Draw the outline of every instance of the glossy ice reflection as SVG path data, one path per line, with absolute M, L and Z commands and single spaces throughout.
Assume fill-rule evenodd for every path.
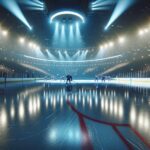
M 38 141 L 36 145 L 32 144 L 31 146 L 38 149 L 42 148 L 49 149 L 49 148 L 56 149 L 59 147 L 59 149 L 82 149 L 83 139 L 86 139 L 83 134 L 81 130 L 81 124 L 79 121 L 79 116 L 73 112 L 69 106 L 68 107 L 67 101 L 70 101 L 73 106 L 81 113 L 98 120 L 106 121 L 112 123 L 127 123 L 131 125 L 140 132 L 145 139 L 150 143 L 150 102 L 149 89 L 142 89 L 119 87 L 115 86 L 115 87 L 100 86 L 99 89 L 94 86 L 78 86 L 76 84 L 71 92 L 67 92 L 65 86 L 58 86 L 41 84 L 39 85 L 32 85 L 27 88 L 26 87 L 9 89 L 2 93 L 0 99 L 0 148 L 9 149 L 12 144 L 14 149 L 19 148 L 24 149 L 28 147 L 23 147 L 24 144 L 28 143 L 29 140 L 34 141 L 32 142 Z M 13 145 L 14 140 L 18 139 L 16 145 Z M 19 139 L 23 139 L 23 141 L 19 141 Z

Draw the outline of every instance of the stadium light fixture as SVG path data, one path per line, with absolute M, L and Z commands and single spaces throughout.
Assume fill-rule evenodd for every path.
M 7 30 L 3 30 L 2 32 L 2 36 L 5 37 L 9 36 L 8 35 L 8 31 Z
M 31 42 L 30 41 L 28 45 L 30 49 L 31 48 L 33 47 L 33 43 Z
M 58 17 L 60 16 L 67 15 L 71 15 L 77 17 L 84 23 L 85 23 L 85 19 L 84 16 L 77 12 L 73 11 L 62 11 L 58 12 L 54 14 L 50 17 L 50 23 L 53 23 L 53 20 Z
M 110 43 L 109 41 L 109 47 L 113 47 L 114 45 L 115 44 L 111 41 Z
M 104 44 L 104 48 L 107 49 L 108 48 L 108 44 L 106 44 L 108 43 Z
M 45 7 L 44 3 L 39 1 L 40 0 L 31 0 L 33 1 L 29 0 L 20 0 L 19 2 L 25 5 L 26 6 L 28 6 L 26 8 L 30 10 L 42 11 L 46 8 Z
M 142 29 L 138 31 L 138 33 L 141 37 L 142 36 L 144 35 L 144 31 Z
M 122 44 L 125 42 L 125 37 L 121 36 L 118 38 L 119 43 Z
M 140 29 L 138 32 L 139 36 L 143 36 L 145 34 L 149 33 L 149 29 L 147 28 L 143 29 Z
M 19 43 L 22 44 L 26 43 L 25 42 L 25 38 L 24 37 L 20 37 L 19 39 Z

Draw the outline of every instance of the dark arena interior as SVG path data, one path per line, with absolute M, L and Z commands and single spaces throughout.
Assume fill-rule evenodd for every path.
M 0 150 L 100 150 L 150 150 L 150 0 L 0 0 Z

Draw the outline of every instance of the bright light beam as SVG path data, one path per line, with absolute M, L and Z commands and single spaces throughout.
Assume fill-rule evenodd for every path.
M 31 30 L 32 28 L 27 21 L 23 14 L 21 10 L 17 4 L 15 0 L 10 0 L 12 1 L 6 0 L 1 0 L 0 4 L 8 10 L 20 20 Z
M 42 11 L 46 8 L 45 7 L 44 3 L 39 3 L 39 1 L 35 1 L 35 0 L 34 1 L 28 0 L 20 0 L 19 2 L 26 5 L 27 7 L 26 8 L 30 10 L 41 11 Z
M 78 58 L 79 60 L 80 51 L 77 51 L 73 56 L 72 58 L 75 60 Z
M 48 57 L 54 60 L 56 60 L 56 57 L 47 49 L 46 51 L 48 55 Z
M 61 52 L 59 50 L 58 52 L 59 58 L 62 62 L 63 59 L 64 61 L 65 59 Z
M 105 30 L 107 30 L 114 21 L 115 23 L 115 19 L 116 20 L 131 6 L 132 6 L 135 1 L 136 0 L 118 0 L 118 2 L 111 17 L 109 21 L 105 27 Z
M 71 60 L 71 59 L 67 51 L 64 52 L 64 53 L 67 60 Z
M 115 3 L 116 2 L 111 0 L 107 0 L 102 2 L 101 2 L 97 4 L 92 4 L 92 7 L 98 7 L 103 6 L 110 5 Z
M 44 9 L 45 8 L 35 7 L 28 7 L 26 8 L 30 10 L 34 10 L 37 11 L 35 10 L 39 11 L 43 11 Z
M 44 5 L 39 4 L 29 1 L 31 2 L 26 1 L 28 2 L 24 2 L 28 5 L 38 7 L 43 7 Z
M 44 3 L 38 0 L 33 0 L 34 2 L 39 4 L 43 5 Z
M 94 2 L 93 1 L 92 5 L 96 5 L 97 4 L 104 1 L 105 0 L 98 0 Z
M 83 44 L 84 46 L 83 40 L 81 35 L 80 26 L 79 22 L 76 22 L 75 29 L 75 35 L 76 45 L 78 45 L 78 47 L 83 47 Z
M 65 47 L 66 45 L 66 31 L 65 33 L 66 29 L 65 25 L 64 23 L 61 27 L 61 31 L 60 40 L 60 45 L 61 47 Z
M 0 2 L 0 6 L 1 5 L 7 9 L 9 11 L 21 21 L 31 30 L 32 30 L 32 28 L 26 19 L 18 5 L 16 1 L 14 0 L 1 0 Z
M 69 30 L 69 46 L 73 46 L 74 44 L 74 38 L 73 25 L 70 25 Z
M 54 47 L 58 45 L 59 44 L 61 43 L 58 43 L 59 39 L 59 35 L 60 37 L 59 33 L 60 27 L 59 22 L 57 22 L 56 21 L 55 25 L 54 29 L 55 27 L 54 32 L 53 41 L 53 45 Z
M 100 10 L 109 10 L 111 8 L 107 7 L 99 7 L 97 8 L 92 8 L 93 11 Z
M 40 4 L 36 2 L 29 0 L 20 0 L 19 2 L 26 5 L 37 7 L 44 7 L 44 3 L 42 4 Z

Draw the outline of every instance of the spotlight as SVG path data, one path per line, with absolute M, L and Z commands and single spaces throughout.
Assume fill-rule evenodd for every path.
M 109 42 L 109 47 L 113 47 L 114 45 L 114 43 L 113 42 Z
M 98 0 L 94 2 L 91 4 L 91 9 L 94 11 L 98 11 L 107 10 L 111 8 L 109 7 L 117 2 L 113 0 L 104 0 L 106 1 L 102 0 Z
M 31 0 L 33 1 L 29 0 L 23 0 L 25 1 L 21 0 L 23 1 L 18 1 L 21 3 L 27 5 L 27 9 L 39 11 L 43 11 L 45 8 L 45 7 L 44 3 L 41 2 L 37 0 Z
M 4 7 L 9 11 L 21 21 L 30 29 L 31 27 L 27 20 L 26 19 L 19 6 L 15 0 L 1 0 L 0 3 L 3 7 Z
M 38 46 L 34 43 L 33 43 L 32 47 L 35 49 L 37 49 Z
M 44 5 L 44 3 L 38 0 L 32 0 L 35 2 L 41 5 Z
M 108 29 L 112 23 L 116 21 L 128 8 L 134 4 L 135 0 L 118 0 L 118 2 L 114 10 L 114 11 L 111 16 L 106 26 L 105 25 L 105 30 L 109 30 Z
M 125 42 L 125 37 L 119 37 L 118 40 L 120 44 L 121 42 L 121 44 Z
M 30 25 L 29 30 L 32 31 L 33 29 L 32 25 L 31 27 Z
M 26 43 L 25 42 L 25 38 L 21 37 L 19 39 L 19 43 L 22 44 Z
M 108 48 L 108 44 L 106 44 L 108 43 L 104 44 L 104 48 L 107 49 Z
M 2 34 L 5 38 L 6 37 L 8 36 L 8 31 L 4 30 L 3 29 Z
M 146 29 L 142 29 L 138 31 L 138 33 L 140 36 L 144 36 L 143 35 L 148 33 L 149 31 L 149 29 L 145 28 Z
M 31 42 L 30 41 L 28 45 L 30 49 L 31 48 L 33 47 L 33 43 Z
M 92 11 L 97 11 L 108 10 L 111 8 L 109 7 L 99 7 L 97 8 L 92 8 Z
M 139 30 L 138 33 L 141 37 L 144 33 L 144 31 L 143 30 Z

